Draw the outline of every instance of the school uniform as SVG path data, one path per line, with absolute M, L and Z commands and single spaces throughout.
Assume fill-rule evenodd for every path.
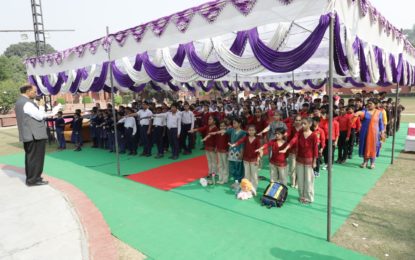
M 292 187 L 296 187 L 297 185 L 297 180 L 296 182 L 297 177 L 296 170 L 296 155 L 297 151 L 296 150 L 296 146 L 293 146 L 287 151 L 288 155 L 288 163 L 289 161 L 288 170 L 288 174 L 290 178 L 291 185 Z M 292 126 L 289 131 L 287 140 L 290 141 L 294 138 L 301 129 L 297 131 L 297 129 L 293 126 Z
M 328 119 L 321 119 L 319 126 L 320 127 L 323 129 L 326 137 L 326 142 L 325 147 L 323 151 L 324 162 L 327 166 L 328 162 L 328 142 L 329 138 L 328 129 Z M 333 142 L 332 149 L 332 162 L 334 162 L 334 155 L 336 147 L 335 144 L 335 139 L 336 141 L 339 137 L 339 125 L 338 121 L 334 120 L 333 121 L 332 130 L 332 134 L 331 138 Z
M 258 159 L 259 153 L 255 151 L 258 150 L 261 146 L 260 138 L 256 137 L 255 137 L 251 142 L 249 136 L 245 136 L 237 142 L 235 144 L 237 145 L 244 144 L 243 156 L 244 172 L 244 178 L 248 179 L 252 184 L 255 190 L 257 189 L 258 183 Z
M 97 147 L 103 148 L 103 144 L 102 135 L 103 132 L 102 125 L 104 121 L 104 118 L 101 116 L 97 116 L 95 122 L 96 122 L 95 131 L 95 137 L 97 141 Z
M 216 146 L 216 135 L 213 135 L 206 139 L 204 143 L 208 165 L 208 174 L 210 175 L 216 173 L 217 173 L 217 167 Z M 203 126 L 205 127 L 198 128 L 197 131 L 204 134 L 206 136 L 210 133 L 215 132 L 219 131 L 218 130 L 216 126 L 211 127 L 209 126 Z
M 336 120 L 339 124 L 339 129 L 338 150 L 338 162 L 341 162 L 346 160 L 348 155 L 348 140 L 350 136 L 351 128 L 351 118 L 346 113 L 345 115 L 341 115 L 337 117 L 336 116 Z
M 98 148 L 98 142 L 96 133 L 97 115 L 98 114 L 92 114 L 91 118 L 90 119 L 90 136 L 92 140 L 92 147 L 96 148 L 97 146 Z
M 126 141 L 125 132 L 124 123 L 117 122 L 116 126 L 117 128 L 117 135 L 118 143 L 119 153 L 124 154 L 126 151 Z
M 135 139 L 135 135 L 137 132 L 137 128 L 136 121 L 134 117 L 127 117 L 120 119 L 118 123 L 124 123 L 126 149 L 129 150 L 130 154 L 133 155 L 137 154 L 137 144 Z
M 296 135 L 290 142 L 290 146 L 296 146 L 296 169 L 298 188 L 300 198 L 305 198 L 307 201 L 312 202 L 314 201 L 314 184 L 313 161 L 318 158 L 318 144 L 317 137 L 315 133 L 311 133 L 307 138 L 304 137 L 304 133 L 301 129 Z
M 137 114 L 139 119 L 140 129 L 139 135 L 141 144 L 142 144 L 143 148 L 143 150 L 142 154 L 147 156 L 151 156 L 151 151 L 150 147 L 151 143 L 151 134 L 148 134 L 148 131 L 151 126 L 150 124 L 151 118 L 154 114 L 148 109 L 144 110 L 142 109 L 137 112 Z
M 348 152 L 348 158 L 351 159 L 352 159 L 354 147 L 355 139 L 356 141 L 357 134 L 360 130 L 361 124 L 360 118 L 354 116 L 354 114 L 347 114 L 349 117 L 351 121 L 350 133 L 348 134 L 349 136 L 349 140 L 347 144 L 348 148 L 347 150 Z
M 181 117 L 182 129 L 180 139 L 180 148 L 182 148 L 183 149 L 185 153 L 191 153 L 191 149 L 192 139 L 191 141 L 192 136 L 190 132 L 188 131 L 193 130 L 195 120 L 193 112 L 189 110 L 190 111 L 182 111 L 181 113 Z
M 324 150 L 326 143 L 326 138 L 324 130 L 319 127 L 313 131 L 316 135 L 318 144 L 318 148 L 319 152 L 322 148 Z M 316 161 L 316 167 L 314 168 L 314 172 L 318 175 L 319 175 L 321 162 L 321 159 L 320 152 Z
M 74 118 L 72 122 L 72 134 L 71 139 L 72 141 L 75 145 L 78 151 L 80 149 L 82 141 L 82 126 L 83 118 L 81 117 L 77 118 Z
M 55 122 L 55 126 L 57 138 L 58 144 L 60 149 L 66 149 L 66 142 L 64 137 L 64 133 L 65 121 L 63 118 L 56 118 Z
M 227 183 L 229 178 L 229 163 L 228 158 L 229 136 L 225 134 L 221 135 L 221 134 L 217 135 L 216 136 L 216 151 L 218 159 L 219 164 L 218 162 L 219 167 L 218 168 L 219 182 Z
M 164 148 L 163 144 L 165 133 L 166 122 L 166 118 L 162 117 L 154 117 L 153 122 L 152 145 L 151 143 L 150 148 L 150 155 L 151 153 L 152 147 L 155 143 L 156 144 L 157 150 L 157 156 L 161 158 L 164 154 Z
M 171 159 L 177 159 L 179 154 L 179 136 L 181 132 L 181 116 L 179 110 L 175 113 L 170 112 L 159 114 L 160 115 L 165 116 L 167 121 L 166 122 L 167 128 L 168 138 L 172 151 L 172 155 Z
M 105 133 L 107 136 L 107 149 L 111 152 L 115 151 L 115 137 L 114 126 L 114 122 L 112 118 L 110 117 L 109 117 L 105 119 Z
M 287 153 L 280 153 L 279 151 L 284 149 L 287 147 L 288 143 L 284 142 L 280 147 L 277 141 L 278 140 L 272 140 L 263 146 L 265 150 L 267 148 L 270 152 L 269 160 L 270 176 L 270 181 L 273 182 L 279 182 L 285 185 L 287 185 L 288 180 L 287 161 Z
M 234 180 L 240 182 L 244 176 L 244 174 L 243 163 L 241 154 L 243 149 L 244 149 L 244 144 L 242 144 L 237 146 L 229 148 L 228 156 L 229 166 L 229 172 L 231 176 L 232 176 Z M 232 128 L 230 128 L 226 130 L 225 134 L 229 135 L 231 143 L 235 143 L 245 136 L 246 132 L 242 129 L 238 131 Z

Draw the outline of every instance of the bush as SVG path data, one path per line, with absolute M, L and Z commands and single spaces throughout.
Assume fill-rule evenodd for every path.
M 116 106 L 122 105 L 123 99 L 123 97 L 119 95 L 115 95 L 117 96 L 114 96 L 114 102 Z
M 60 97 L 56 99 L 56 102 L 62 105 L 65 105 L 66 101 L 63 97 Z
M 16 101 L 19 96 L 19 84 L 16 84 L 16 82 L 12 80 L 6 80 L 4 81 L 0 81 L 0 114 L 6 114 L 15 107 L 14 106 L 14 105 Z
M 82 103 L 85 104 L 91 104 L 92 102 L 92 98 L 89 96 L 83 96 L 82 99 Z

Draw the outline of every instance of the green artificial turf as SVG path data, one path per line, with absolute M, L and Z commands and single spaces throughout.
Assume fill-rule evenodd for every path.
M 88 163 L 87 152 L 82 151 L 75 157 L 69 151 L 46 155 L 45 172 L 49 175 L 68 181 L 84 192 L 102 212 L 114 235 L 153 259 L 343 259 L 366 259 L 364 255 L 345 249 L 325 241 L 326 227 L 326 206 L 327 176 L 325 172 L 316 181 L 316 189 L 315 203 L 307 206 L 301 205 L 297 202 L 297 191 L 290 188 L 288 200 L 282 208 L 267 209 L 259 205 L 259 197 L 246 201 L 237 201 L 229 187 L 219 186 L 203 188 L 196 181 L 168 192 L 155 189 L 127 179 L 109 175 L 107 171 L 97 167 L 84 167 L 93 165 Z M 377 161 L 377 169 L 371 170 L 358 168 L 361 159 L 355 158 L 345 165 L 335 165 L 333 175 L 333 233 L 342 225 L 353 209 L 378 180 L 390 163 L 391 139 L 390 138 L 383 148 L 382 155 Z M 1 163 L 19 166 L 24 166 L 23 153 L 0 157 Z M 401 132 L 397 135 L 396 156 L 403 147 L 406 125 L 403 125 Z M 135 172 L 142 170 L 140 164 L 150 167 L 148 158 L 137 158 L 133 160 L 137 165 Z M 105 163 L 107 159 L 105 151 L 93 150 L 100 162 Z M 260 181 L 260 192 L 268 182 Z M 268 176 L 268 172 L 265 168 L 260 174 Z M 121 161 L 122 167 L 124 163 L 132 161 Z

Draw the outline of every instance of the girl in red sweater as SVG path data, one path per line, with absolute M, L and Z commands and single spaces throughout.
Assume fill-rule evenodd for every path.
M 306 204 L 314 202 L 314 175 L 313 170 L 316 166 L 316 161 L 318 157 L 318 140 L 316 134 L 311 130 L 312 122 L 312 118 L 304 118 L 301 123 L 302 125 L 302 130 L 298 132 L 290 142 L 288 146 L 280 152 L 284 152 L 291 147 L 296 147 L 296 168 L 297 180 L 299 195 L 299 202 Z
M 264 149 L 268 148 L 270 151 L 269 159 L 270 175 L 270 182 L 278 182 L 283 184 L 287 186 L 287 180 L 288 176 L 287 167 L 287 153 L 282 153 L 279 151 L 285 149 L 288 144 L 284 141 L 286 131 L 282 128 L 277 128 L 275 134 L 275 138 L 264 145 L 257 151 L 262 155 Z
M 219 134 L 220 135 L 216 135 L 216 152 L 218 159 L 219 164 L 218 171 L 219 179 L 217 183 L 218 184 L 223 184 L 228 183 L 229 175 L 228 151 L 229 135 L 223 134 L 222 134 L 223 135 Z M 221 121 L 220 124 L 220 130 L 225 132 L 228 127 L 225 121 Z
M 217 119 L 212 116 L 210 116 L 208 120 L 208 124 L 209 125 L 194 129 L 189 131 L 189 133 L 198 132 L 202 133 L 202 135 L 207 137 L 203 138 L 208 164 L 208 176 L 211 176 L 217 172 L 216 165 L 217 167 L 216 148 L 216 136 L 214 135 L 209 135 L 210 133 L 219 131 L 218 130 L 217 125 Z
M 261 146 L 260 138 L 256 136 L 256 132 L 255 125 L 248 125 L 248 135 L 242 138 L 238 141 L 236 143 L 230 144 L 230 147 L 240 146 L 238 145 L 244 144 L 243 158 L 244 170 L 244 178 L 248 179 L 252 183 L 254 190 L 255 195 L 258 184 L 258 168 L 260 156 L 258 150 Z

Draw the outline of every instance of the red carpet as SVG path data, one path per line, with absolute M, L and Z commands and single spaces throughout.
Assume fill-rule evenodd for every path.
M 169 190 L 186 184 L 194 181 L 200 178 L 207 176 L 208 172 L 207 164 L 207 160 L 205 156 L 200 156 L 198 157 L 178 162 L 174 162 L 170 164 L 135 174 L 127 176 L 127 178 L 140 183 L 157 188 L 163 190 Z

